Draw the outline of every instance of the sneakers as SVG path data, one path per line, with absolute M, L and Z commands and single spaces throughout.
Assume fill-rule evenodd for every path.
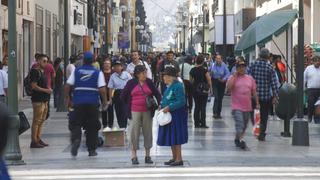
M 77 156 L 78 152 L 78 149 L 80 145 L 80 140 L 76 140 L 72 143 L 71 148 L 71 155 L 73 156 Z
M 132 158 L 131 161 L 132 161 L 132 165 L 138 165 L 139 163 L 138 158 L 136 157 L 134 158 Z

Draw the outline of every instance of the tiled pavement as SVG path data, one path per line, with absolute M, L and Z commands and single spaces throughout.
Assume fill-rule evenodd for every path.
M 279 135 L 283 127 L 283 121 L 277 121 L 273 120 L 269 121 L 268 133 L 266 142 L 258 142 L 253 136 L 251 132 L 252 127 L 250 124 L 246 137 L 247 143 L 250 149 L 245 151 L 235 148 L 233 143 L 234 125 L 230 112 L 230 102 L 227 96 L 224 101 L 223 116 L 222 120 L 212 120 L 212 104 L 208 103 L 207 123 L 210 129 L 193 129 L 192 118 L 189 119 L 189 143 L 183 146 L 183 155 L 185 162 L 185 167 L 193 169 L 191 172 L 197 173 L 200 167 L 207 168 L 208 170 L 219 174 L 218 170 L 214 171 L 213 169 L 235 168 L 248 167 L 242 171 L 248 172 L 253 167 L 264 169 L 264 167 L 269 167 L 271 172 L 273 167 L 285 168 L 306 167 L 309 168 L 318 167 L 320 163 L 320 125 L 310 124 L 310 147 L 296 147 L 291 145 L 291 138 L 284 138 Z M 44 130 L 43 137 L 50 145 L 48 148 L 40 149 L 29 149 L 30 137 L 30 130 L 20 137 L 20 142 L 23 159 L 27 165 L 10 167 L 11 173 L 19 179 L 23 179 L 20 173 L 26 172 L 33 173 L 52 170 L 58 173 L 62 170 L 69 170 L 77 174 L 77 170 L 84 171 L 91 169 L 99 171 L 99 169 L 128 169 L 139 167 L 138 169 L 160 168 L 164 167 L 163 162 L 169 159 L 171 152 L 169 148 L 156 146 L 157 127 L 154 123 L 154 146 L 152 149 L 152 156 L 155 163 L 152 165 L 146 165 L 143 163 L 137 166 L 132 166 L 130 160 L 130 151 L 127 147 L 113 148 L 99 148 L 97 157 L 91 158 L 87 156 L 85 145 L 82 145 L 77 158 L 71 158 L 69 150 L 69 133 L 67 123 L 66 113 L 51 113 L 51 118 L 46 122 Z M 21 101 L 20 106 L 31 121 L 32 115 L 32 111 L 29 101 Z M 141 163 L 144 158 L 143 149 L 138 153 Z M 100 177 L 88 177 L 88 179 L 104 179 L 103 173 Z M 200 179 L 205 179 L 211 176 L 206 176 Z M 143 140 L 141 136 L 141 145 L 143 145 Z M 211 174 L 215 178 L 217 174 Z M 122 178 L 120 177 L 114 176 L 114 178 Z M 252 176 L 254 180 L 256 176 Z M 286 169 L 281 172 L 286 172 Z M 240 178 L 243 176 L 236 176 Z

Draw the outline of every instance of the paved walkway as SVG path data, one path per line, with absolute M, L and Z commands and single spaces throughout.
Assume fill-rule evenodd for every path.
M 286 167 L 294 169 L 294 167 L 318 167 L 320 163 L 320 125 L 310 124 L 310 147 L 296 147 L 291 145 L 291 138 L 284 138 L 280 136 L 283 126 L 283 121 L 279 121 L 273 120 L 269 121 L 268 134 L 266 138 L 266 142 L 258 142 L 251 133 L 252 127 L 250 124 L 246 137 L 247 143 L 250 149 L 249 151 L 244 151 L 236 148 L 233 143 L 234 137 L 234 124 L 230 112 L 230 101 L 228 96 L 224 101 L 223 114 L 222 112 L 223 120 L 212 120 L 212 103 L 209 104 L 207 116 L 207 123 L 210 129 L 193 129 L 192 117 L 189 121 L 189 143 L 183 146 L 183 157 L 187 168 L 191 168 L 190 173 L 199 174 L 202 168 L 197 167 L 206 167 L 207 171 L 214 173 L 207 177 L 219 177 L 219 169 L 222 170 L 226 167 L 247 167 L 247 169 L 236 169 L 234 173 L 249 172 L 252 167 L 261 167 L 255 172 L 260 172 L 265 167 L 269 167 L 273 170 L 271 167 L 281 167 L 278 171 L 285 174 L 289 169 L 280 169 Z M 131 168 L 136 168 L 143 169 L 151 167 L 162 169 L 164 161 L 170 159 L 171 152 L 169 148 L 156 146 L 157 127 L 154 123 L 154 146 L 152 149 L 152 157 L 155 162 L 152 166 L 143 164 L 144 156 L 143 151 L 139 152 L 140 165 L 136 166 L 131 166 L 130 155 L 130 151 L 127 147 L 113 148 L 102 147 L 98 149 L 98 156 L 93 158 L 88 156 L 84 142 L 76 158 L 72 158 L 70 154 L 68 123 L 65 113 L 51 113 L 51 117 L 44 126 L 43 139 L 51 145 L 47 148 L 41 149 L 29 149 L 30 137 L 30 130 L 20 137 L 20 142 L 23 159 L 27 164 L 23 166 L 14 166 L 9 168 L 15 179 L 21 179 L 28 178 L 20 175 L 24 173 L 29 173 L 31 179 L 43 172 L 43 175 L 51 173 L 62 176 L 52 179 L 72 179 L 63 177 L 68 174 L 65 170 L 69 170 L 71 174 L 87 174 L 89 179 L 105 179 L 104 176 L 111 173 L 110 177 L 119 178 L 127 178 L 121 175 L 121 170 L 117 170 L 118 174 L 110 170 L 106 170 L 104 175 L 100 172 L 101 169 L 113 169 L 128 168 L 127 174 L 131 174 Z M 25 112 L 31 122 L 32 116 L 32 110 L 29 101 L 21 101 L 20 106 Z M 257 178 L 259 174 L 252 175 L 252 180 Z M 239 176 L 230 172 L 230 177 Z M 153 168 L 155 174 L 160 173 Z M 320 174 L 315 174 L 320 180 Z M 143 140 L 141 136 L 141 145 L 143 145 Z M 211 170 L 218 168 L 215 172 Z M 200 179 L 207 179 L 205 176 Z M 95 176 L 89 176 L 95 174 L 99 176 Z M 140 179 L 138 174 L 136 179 Z

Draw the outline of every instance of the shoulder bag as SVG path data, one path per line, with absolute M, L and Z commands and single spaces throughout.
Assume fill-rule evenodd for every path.
M 154 110 L 158 108 L 158 105 L 157 100 L 155 100 L 154 96 L 148 96 L 143 89 L 143 88 L 140 83 L 138 83 L 141 90 L 146 98 L 146 104 L 148 109 L 150 110 Z

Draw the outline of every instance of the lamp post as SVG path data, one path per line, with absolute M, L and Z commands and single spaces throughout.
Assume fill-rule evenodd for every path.
M 16 49 L 17 51 L 16 39 L 17 41 L 16 32 L 16 1 L 8 1 L 8 43 L 9 49 L 8 53 L 9 57 L 9 72 L 8 70 L 9 76 L 9 85 L 8 90 L 9 88 L 8 101 L 8 106 L 11 112 L 10 115 L 10 120 L 7 143 L 5 157 L 9 165 L 20 165 L 25 163 L 22 160 L 22 156 L 19 144 L 19 136 L 18 131 L 20 124 L 18 113 L 18 105 L 17 80 L 17 54 Z
M 193 46 L 193 17 L 192 15 L 190 19 L 191 27 L 191 34 L 190 38 L 191 46 Z
M 202 7 L 203 15 L 203 27 L 202 42 L 202 51 L 203 55 L 206 51 L 205 48 L 206 50 L 205 41 L 205 29 L 206 19 L 207 9 L 207 5 L 205 4 L 204 3 Z
M 226 8 L 226 0 L 224 0 L 223 7 L 223 57 L 226 58 L 227 56 L 227 23 Z
M 185 43 L 186 39 L 186 24 L 183 24 L 183 52 L 187 51 L 186 50 L 185 48 L 185 44 L 186 42 Z

